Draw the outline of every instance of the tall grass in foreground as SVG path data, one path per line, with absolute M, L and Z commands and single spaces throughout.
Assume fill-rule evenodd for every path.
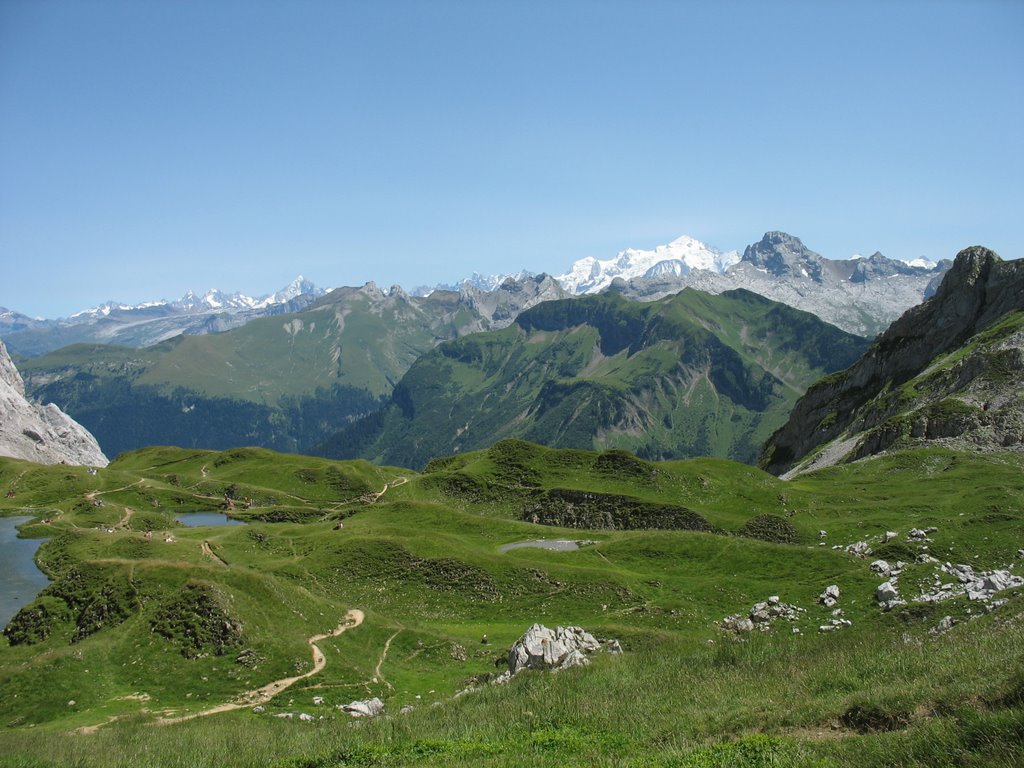
M 278 766 L 291 768 L 416 765 L 445 766 L 721 766 L 1024 765 L 1024 630 L 1018 616 L 1008 620 L 997 614 L 960 626 L 940 638 L 856 634 L 807 637 L 779 634 L 694 648 L 666 643 L 665 649 L 599 659 L 592 667 L 553 675 L 525 674 L 506 686 L 492 686 L 440 706 L 366 722 L 350 722 L 331 712 L 325 720 L 310 724 L 242 712 L 162 728 L 137 719 L 114 723 L 91 736 L 19 731 L 0 735 L 0 766 L 35 766 Z

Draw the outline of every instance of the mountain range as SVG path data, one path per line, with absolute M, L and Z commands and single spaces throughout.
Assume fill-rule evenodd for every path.
M 109 455 L 153 444 L 224 448 L 240 445 L 259 445 L 280 450 L 307 451 L 352 420 L 378 408 L 414 361 L 443 341 L 474 332 L 507 326 L 523 308 L 567 294 L 548 276 L 506 281 L 493 292 L 468 287 L 458 292 L 436 291 L 427 297 L 412 297 L 397 286 L 385 291 L 372 282 L 358 288 L 339 288 L 325 295 L 301 312 L 261 317 L 222 333 L 179 336 L 143 349 L 112 345 L 78 344 L 19 362 L 30 394 L 45 402 L 56 402 L 92 431 Z
M 110 301 L 57 320 L 34 319 L 20 313 L 0 307 L 0 334 L 12 352 L 24 356 L 40 355 L 73 343 L 116 344 L 138 347 L 151 346 L 181 334 L 196 335 L 223 331 L 240 326 L 255 318 L 302 310 L 327 292 L 300 275 L 286 287 L 257 299 L 237 292 L 229 294 L 213 289 L 199 295 L 190 290 L 177 301 L 162 300 L 132 304 Z
M 828 259 L 807 248 L 798 238 L 779 232 L 770 232 L 739 255 L 736 251 L 722 252 L 688 236 L 650 250 L 628 248 L 609 259 L 586 258 L 576 261 L 568 271 L 554 279 L 569 296 L 614 290 L 640 300 L 654 300 L 690 287 L 713 293 L 743 288 L 804 310 L 857 335 L 874 336 L 908 308 L 930 296 L 950 262 L 919 259 L 907 263 L 877 254 L 845 260 Z M 35 356 L 74 343 L 98 343 L 145 347 L 181 334 L 198 335 L 229 330 L 258 317 L 300 311 L 328 292 L 300 276 L 284 289 L 259 298 L 211 290 L 200 296 L 190 291 L 179 300 L 129 304 L 109 302 L 59 320 L 34 319 L 0 307 L 0 334 L 14 355 Z M 507 275 L 482 275 L 477 273 L 456 283 L 414 288 L 408 295 L 423 299 L 435 291 L 493 293 L 509 280 L 518 284 L 535 274 L 523 271 Z

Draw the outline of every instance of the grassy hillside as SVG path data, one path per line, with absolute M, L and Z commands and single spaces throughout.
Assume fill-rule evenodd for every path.
M 339 289 L 305 312 L 257 319 L 225 333 L 181 337 L 144 349 L 97 345 L 77 345 L 19 362 L 30 396 L 56 403 L 95 435 L 108 456 L 147 445 L 175 444 L 187 447 L 222 448 L 252 444 L 290 451 L 307 450 L 356 417 L 374 411 L 414 360 L 441 340 L 455 337 L 467 327 L 477 328 L 482 319 L 452 293 L 438 292 L 428 298 L 412 300 L 402 294 L 386 295 L 370 285 L 361 289 Z
M 55 582 L 8 626 L 0 655 L 0 765 L 494 765 L 1011 765 L 1024 759 L 1024 641 L 1021 588 L 1006 590 L 994 611 L 961 596 L 939 604 L 911 600 L 940 574 L 931 562 L 910 563 L 898 581 L 910 604 L 883 613 L 872 597 L 882 578 L 868 567 L 874 556 L 910 562 L 927 553 L 982 569 L 1008 566 L 1024 538 L 1024 461 L 1018 454 L 979 455 L 934 449 L 898 453 L 784 482 L 748 466 L 712 459 L 651 463 L 619 451 L 558 450 L 506 440 L 487 450 L 434 461 L 422 472 L 241 449 L 221 453 L 155 447 L 124 455 L 99 473 L 0 459 L 1 510 L 48 520 L 23 526 L 23 535 L 47 537 L 37 557 Z M 534 622 L 582 625 L 600 637 L 621 639 L 624 656 L 596 655 L 589 669 L 523 674 L 502 687 L 485 684 L 511 643 Z M 308 638 L 335 628 L 352 608 L 366 613 L 362 624 L 319 642 L 325 668 L 281 690 L 259 714 L 249 707 L 161 726 L 155 723 L 200 713 L 268 683 L 314 670 Z M 736 636 L 717 623 L 773 595 L 805 609 L 794 622 L 776 621 L 769 631 Z M 174 524 L 173 512 L 227 509 L 246 526 L 187 528 Z M 385 718 L 355 722 L 333 706 L 373 695 L 385 700 Z M 500 550 L 507 543 L 558 538 L 590 540 L 577 551 Z M 821 634 L 834 615 L 816 599 L 829 583 L 841 586 L 839 606 L 853 625 Z M 861 559 L 844 547 L 865 540 L 876 552 Z M 948 633 L 931 634 L 945 615 L 960 620 Z M 927 543 L 908 538 L 909 529 L 933 527 Z
M 813 317 L 742 290 L 714 296 L 689 289 L 661 301 L 642 304 L 611 294 L 548 302 L 522 313 L 513 325 L 501 331 L 471 335 L 442 345 L 417 360 L 396 387 L 387 410 L 355 423 L 316 451 L 337 458 L 360 456 L 394 464 L 421 466 L 435 454 L 480 449 L 503 437 L 517 437 L 555 447 L 627 449 L 650 458 L 713 455 L 753 463 L 764 439 L 783 422 L 796 398 L 819 376 L 851 364 L 867 343 Z

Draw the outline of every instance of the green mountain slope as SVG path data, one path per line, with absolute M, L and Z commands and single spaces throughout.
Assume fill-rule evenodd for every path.
M 174 444 L 189 447 L 223 448 L 253 444 L 289 451 L 309 449 L 353 419 L 376 409 L 414 360 L 441 341 L 486 328 L 554 289 L 551 279 L 543 275 L 503 286 L 494 292 L 436 292 L 425 298 L 411 297 L 397 288 L 385 293 L 371 283 L 359 288 L 339 288 L 303 312 L 256 319 L 224 333 L 179 337 L 144 350 L 81 344 L 18 363 L 32 397 L 55 403 L 87 427 L 109 455 L 153 444 Z
M 522 313 L 509 328 L 447 342 L 416 361 L 396 387 L 388 407 L 333 437 L 316 452 L 339 458 L 361 456 L 388 463 L 422 467 L 433 455 L 478 449 L 505 437 L 518 437 L 554 447 L 624 448 L 650 458 L 710 455 L 752 462 L 763 440 L 783 421 L 793 402 L 819 375 L 847 366 L 868 343 L 824 323 L 815 317 L 741 290 L 715 296 L 688 289 L 675 296 L 645 304 L 609 294 L 545 303 Z
M 200 336 L 181 336 L 145 349 L 97 345 L 74 345 L 37 357 L 17 360 L 32 397 L 56 404 L 91 431 L 110 457 L 145 445 L 166 444 L 223 449 L 238 445 L 261 445 L 282 451 L 303 451 L 324 440 L 352 420 L 376 410 L 416 359 L 442 341 L 509 323 L 522 307 L 565 294 L 547 274 L 508 282 L 488 293 L 469 287 L 460 292 L 437 291 L 426 297 L 412 297 L 396 287 L 385 293 L 371 282 L 360 288 L 338 288 L 303 311 L 254 319 L 241 328 Z
M 901 452 L 784 481 L 749 466 L 713 459 L 650 463 L 619 451 L 558 450 L 507 440 L 487 450 L 436 460 L 425 473 L 246 449 L 220 452 L 157 448 L 126 454 L 98 473 L 0 459 L 0 512 L 32 516 L 22 535 L 46 538 L 37 557 L 54 582 L 7 625 L 0 647 L 0 765 L 156 766 L 527 765 L 855 765 L 1014 764 L 1022 758 L 1023 595 L 1020 586 L 999 592 L 1000 603 L 955 595 L 938 603 L 915 599 L 937 580 L 954 583 L 927 554 L 983 569 L 1006 568 L 1024 534 L 1024 467 L 1018 454 L 981 455 L 937 449 Z M 601 638 L 619 638 L 625 655 L 596 654 L 588 669 L 522 674 L 506 685 L 488 685 L 511 643 L 533 622 L 583 626 Z M 773 596 L 804 610 L 745 636 L 724 631 L 719 622 Z M 882 578 L 869 567 L 874 557 L 906 560 L 898 583 L 909 604 L 882 612 L 873 597 Z M 598 523 L 579 527 L 581 516 L 531 523 L 539 505 L 565 499 L 581 493 Z M 175 524 L 172 512 L 225 509 L 244 526 L 188 528 Z M 335 706 L 374 695 L 384 700 L 387 717 L 354 726 Z M 161 726 L 156 724 L 206 712 L 279 680 L 264 703 Z M 308 639 L 333 629 L 351 608 L 365 613 L 361 625 L 317 642 L 325 662 L 316 672 Z M 575 552 L 502 546 L 537 539 L 587 539 Z M 706 528 L 663 526 L 668 509 L 685 510 L 707 522 Z M 842 589 L 837 607 L 821 605 L 817 596 L 831 583 Z M 869 558 L 857 557 L 844 547 L 860 540 L 875 549 Z M 838 608 L 849 625 L 824 633 Z M 959 622 L 945 633 L 933 633 L 946 615 Z M 908 533 L 912 527 L 933 529 L 924 543 Z
M 772 473 L 803 471 L 872 455 L 891 448 L 938 442 L 981 451 L 1024 447 L 1024 287 L 1024 261 L 1005 262 L 988 249 L 973 247 L 960 252 L 934 297 L 900 317 L 851 368 L 817 382 L 795 406 L 789 420 L 768 440 L 760 463 Z

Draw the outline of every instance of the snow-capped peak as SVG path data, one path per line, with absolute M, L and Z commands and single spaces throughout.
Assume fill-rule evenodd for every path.
M 274 305 L 286 303 L 302 295 L 311 294 L 318 297 L 322 295 L 325 291 L 317 288 L 315 284 L 305 278 L 300 274 L 290 283 L 279 291 L 260 298 L 253 303 L 256 308 L 263 308 Z
M 485 275 L 475 272 L 469 277 L 454 283 L 439 284 L 432 286 L 421 285 L 414 288 L 408 293 L 413 296 L 425 297 L 436 291 L 458 291 L 468 288 L 476 288 L 486 292 L 493 291 L 502 285 L 507 279 L 521 280 L 534 277 L 534 273 L 524 270 L 514 274 L 497 274 Z
M 286 303 L 302 295 L 322 296 L 326 291 L 320 289 L 300 275 L 287 286 L 276 292 L 255 299 L 240 292 L 227 294 L 215 288 L 211 288 L 201 295 L 190 289 L 177 301 L 162 300 L 131 304 L 109 301 L 96 307 L 83 310 L 70 316 L 69 320 L 107 317 L 113 312 L 129 312 L 162 307 L 176 313 L 197 313 L 213 311 L 234 312 L 241 310 L 261 310 L 273 306 Z
M 569 272 L 556 278 L 564 289 L 573 293 L 595 293 L 605 289 L 617 276 L 627 280 L 639 277 L 651 277 L 668 274 L 683 275 L 695 269 L 721 273 L 741 259 L 736 251 L 722 252 L 691 237 L 682 236 L 668 244 L 657 246 L 651 250 L 629 248 L 620 252 L 612 259 L 602 260 L 592 257 L 586 257 L 575 262 Z

